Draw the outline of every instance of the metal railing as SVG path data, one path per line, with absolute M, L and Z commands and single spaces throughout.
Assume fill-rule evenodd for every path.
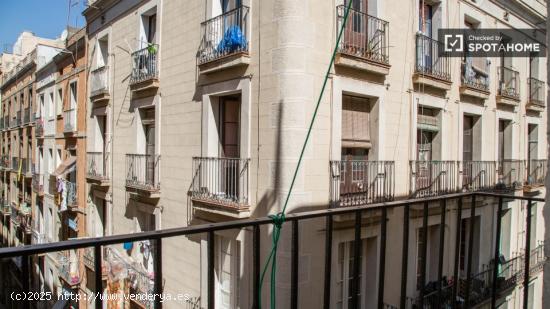
M 544 82 L 541 81 L 537 79 L 531 77 L 529 78 L 528 79 L 528 84 L 529 94 L 528 103 L 533 104 L 544 107 L 545 105 L 545 95 L 546 95 Z
M 12 170 L 17 171 L 19 171 L 19 158 L 17 157 L 12 157 Z
M 26 124 L 30 123 L 31 119 L 31 109 L 29 108 L 25 108 L 23 113 L 24 117 L 23 123 Z
M 44 192 L 44 175 L 42 174 L 33 174 L 32 179 L 32 185 L 33 191 L 37 193 L 38 194 L 43 194 Z
M 69 207 L 74 207 L 78 205 L 78 202 L 77 197 L 78 199 L 77 190 L 78 188 L 76 183 L 66 180 L 64 180 L 67 193 L 66 194 L 66 205 Z
M 393 200 L 395 192 L 395 163 L 392 161 L 374 161 L 352 160 L 344 160 L 340 161 L 330 161 L 330 165 L 331 181 L 330 185 L 331 207 L 346 206 L 352 206 L 376 203 L 380 202 Z
M 410 197 L 422 197 L 442 195 L 452 193 L 458 191 L 458 183 L 457 179 L 458 171 L 458 165 L 456 161 L 410 161 Z
M 110 180 L 109 173 L 109 163 L 108 165 L 109 153 L 107 152 L 87 152 L 87 177 L 96 179 L 101 180 Z
M 504 200 L 518 200 L 526 202 L 525 233 L 526 252 L 531 252 L 529 241 L 533 227 L 530 219 L 533 203 L 545 201 L 539 198 L 478 192 L 480 193 L 458 193 L 440 197 L 394 201 L 371 205 L 318 210 L 286 214 L 282 226 L 289 229 L 289 237 L 279 245 L 289 249 L 285 276 L 290 292 L 289 307 L 297 308 L 301 285 L 299 281 L 300 262 L 307 254 L 320 257 L 324 272 L 318 276 L 319 292 L 316 296 L 326 309 L 330 307 L 333 283 L 339 278 L 332 273 L 335 248 L 340 242 L 332 236 L 340 231 L 341 225 L 335 224 L 335 217 L 344 215 L 353 217 L 348 228 L 354 240 L 348 254 L 355 260 L 359 260 L 363 251 L 362 245 L 365 235 L 361 232 L 367 224 L 379 230 L 376 256 L 378 263 L 365 264 L 374 274 L 376 282 L 374 296 L 378 308 L 385 307 L 384 292 L 388 288 L 399 297 L 399 306 L 392 303 L 393 307 L 406 308 L 409 285 L 407 264 L 418 256 L 418 308 L 426 308 L 425 298 L 430 292 L 427 288 L 428 217 L 439 216 L 442 223 L 454 219 L 447 215 L 458 218 L 467 213 L 474 217 L 479 208 L 496 207 L 496 237 L 484 246 L 497 261 L 501 255 L 499 245 L 501 237 L 502 216 Z M 0 259 L 20 258 L 23 270 L 31 269 L 31 255 L 94 247 L 94 273 L 87 279 L 94 282 L 95 293 L 103 293 L 102 283 L 103 247 L 131 242 L 148 241 L 152 242 L 150 249 L 153 257 L 151 277 L 154 294 L 161 295 L 163 291 L 163 249 L 165 239 L 196 239 L 200 237 L 204 240 L 204 254 L 182 251 L 181 254 L 198 254 L 205 273 L 200 274 L 204 281 L 206 299 L 204 304 L 206 308 L 216 308 L 216 251 L 218 239 L 215 235 L 223 231 L 242 232 L 246 230 L 250 234 L 250 253 L 247 257 L 250 265 L 250 279 L 254 284 L 244 284 L 239 287 L 251 290 L 247 292 L 252 298 L 252 307 L 256 308 L 262 299 L 258 284 L 261 274 L 262 257 L 269 253 L 263 242 L 272 243 L 272 236 L 261 232 L 270 228 L 275 221 L 271 216 L 258 218 L 228 221 L 146 232 L 86 239 L 79 239 L 40 245 L 0 248 Z M 459 290 L 459 284 L 452 285 L 451 300 L 458 300 L 460 291 L 463 301 L 460 308 L 472 308 L 476 289 L 473 277 L 474 270 L 468 266 L 466 279 Z M 345 297 L 349 297 L 351 308 L 359 308 L 364 293 L 360 294 L 361 282 L 365 275 L 363 267 L 351 267 L 349 271 L 349 290 Z M 450 262 L 449 268 L 453 269 L 452 280 L 458 283 L 460 258 L 458 254 L 448 259 L 442 246 L 431 262 L 436 269 L 443 269 L 443 263 Z M 323 228 L 316 230 L 318 240 L 308 238 L 308 242 L 318 241 L 326 245 L 304 247 L 299 245 L 300 233 L 314 221 L 317 227 L 321 220 L 325 220 Z M 460 248 L 460 237 L 456 237 L 448 244 L 445 233 L 450 232 L 454 235 L 460 235 L 462 224 L 455 224 L 439 231 L 440 244 L 445 247 Z M 523 303 L 532 298 L 528 286 L 531 276 L 531 263 L 534 259 L 528 258 L 523 260 L 524 271 L 521 290 Z M 499 275 L 498 267 L 492 267 L 492 277 L 489 296 L 493 308 L 500 297 L 497 284 Z M 386 280 L 386 269 L 400 269 L 399 286 L 392 285 Z M 410 247 L 410 236 L 421 228 L 423 241 L 419 243 L 418 251 Z M 391 250 L 399 256 L 390 259 L 386 258 L 388 240 L 400 246 L 402 250 Z M 31 271 L 23 271 L 23 290 L 31 291 Z M 68 265 L 77 258 L 77 254 L 64 254 L 60 264 Z M 70 267 L 64 267 L 64 273 L 69 275 L 70 282 L 78 282 L 79 278 Z M 388 238 L 388 227 L 403 225 L 402 231 Z M 468 254 L 464 259 L 465 265 L 473 265 L 474 255 Z M 472 236 L 466 245 L 468 252 L 472 252 L 475 241 Z M 443 299 L 444 289 L 442 284 L 437 289 L 438 299 Z M 103 308 L 103 298 L 96 298 L 95 308 Z M 161 308 L 161 299 L 157 296 L 153 300 L 155 308 Z M 437 282 L 444 282 L 441 270 L 437 276 Z M 510 207 L 520 207 L 520 203 L 509 203 Z M 462 203 L 468 203 L 469 207 L 463 210 Z M 419 226 L 411 224 L 411 222 L 420 222 Z M 474 223 L 468 227 L 473 230 Z
M 544 185 L 548 167 L 548 163 L 546 159 L 533 159 L 527 161 L 527 176 L 526 183 L 530 185 Z
M 59 266 L 58 269 L 60 277 L 66 282 L 70 285 L 73 286 L 80 284 L 81 280 L 82 279 L 80 275 L 78 250 L 71 250 L 67 251 L 62 251 L 58 252 L 58 259 L 57 261 Z
M 22 123 L 22 110 L 18 110 L 16 113 L 15 124 L 15 126 L 20 126 Z
M 160 191 L 160 172 L 159 174 L 160 166 L 160 155 L 129 154 L 126 154 L 126 169 L 127 173 L 126 180 L 126 186 L 152 191 Z
M 498 67 L 498 78 L 499 83 L 498 94 L 502 96 L 505 96 L 517 99 L 519 99 L 519 72 L 507 67 Z
M 201 23 L 201 28 L 202 38 L 197 56 L 199 65 L 209 62 L 234 54 L 243 53 L 247 53 L 249 48 L 248 34 L 249 32 L 249 7 L 245 6 L 241 6 L 237 8 L 218 16 L 205 21 Z
M 4 155 L 0 156 L 0 167 L 4 168 L 5 169 L 9 169 L 10 167 L 10 163 L 9 156 L 7 155 Z
M 487 58 L 479 57 L 466 57 L 462 65 L 462 70 L 461 79 L 462 85 L 472 88 L 478 89 L 484 91 L 489 91 L 489 82 L 490 62 Z
M 425 35 L 419 33 L 416 36 L 416 55 L 415 72 L 419 74 L 426 75 L 443 80 L 450 81 L 451 77 L 450 62 L 448 57 L 440 56 L 438 50 L 442 43 Z
M 155 44 L 151 44 L 146 47 L 132 53 L 133 66 L 131 75 L 130 80 L 131 85 L 135 84 L 149 80 L 158 78 L 159 60 L 158 51 L 159 53 L 159 45 Z
M 519 188 L 523 185 L 525 178 L 525 161 L 521 160 L 503 160 L 498 162 L 497 170 L 498 174 L 497 189 L 515 189 Z
M 464 190 L 469 191 L 489 190 L 495 188 L 497 183 L 497 166 L 496 161 L 462 161 L 460 170 L 461 174 L 461 178 L 462 182 L 460 187 Z
M 64 132 L 75 132 L 77 129 L 77 111 L 75 107 L 71 109 L 64 112 Z
M 389 22 L 367 14 L 363 12 L 351 9 L 348 18 L 347 23 L 344 28 L 343 36 L 337 49 L 341 53 L 382 63 L 389 64 Z M 337 7 L 337 31 L 341 29 L 344 18 L 346 8 L 343 4 Z
M 35 136 L 38 137 L 43 137 L 44 135 L 44 119 L 42 118 L 38 118 L 37 120 L 36 118 Z
M 90 83 L 90 96 L 94 96 L 100 94 L 109 92 L 109 66 L 103 66 L 98 68 L 97 68 L 91 72 Z
M 192 166 L 193 174 L 193 179 L 189 194 L 194 199 L 210 201 L 216 202 L 227 206 L 238 207 L 249 207 L 249 165 L 250 159 L 234 158 L 202 157 L 194 157 Z

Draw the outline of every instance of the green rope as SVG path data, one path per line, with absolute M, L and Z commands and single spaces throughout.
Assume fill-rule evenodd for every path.
M 272 235 L 272 248 L 261 274 L 258 293 L 259 301 L 258 307 L 261 309 L 261 295 L 264 278 L 270 264 L 271 264 L 270 297 L 270 309 L 276 309 L 276 273 L 277 269 L 276 262 L 277 249 L 282 227 L 285 221 L 285 216 L 286 210 L 297 176 L 311 133 L 318 111 L 330 74 L 331 69 L 334 63 L 338 48 L 351 8 L 353 0 L 349 0 L 346 8 L 342 25 L 339 31 L 336 43 L 332 55 L 317 102 L 309 127 L 299 158 L 283 208 L 281 212 L 269 216 L 272 220 L 273 227 L 274 227 Z

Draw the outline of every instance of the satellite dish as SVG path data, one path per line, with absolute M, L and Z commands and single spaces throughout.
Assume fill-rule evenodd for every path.
M 64 29 L 61 34 L 60 39 L 64 41 L 66 40 L 68 36 L 68 32 L 67 29 Z

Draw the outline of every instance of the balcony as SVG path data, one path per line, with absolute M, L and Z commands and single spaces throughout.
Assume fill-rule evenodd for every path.
M 12 171 L 17 172 L 19 171 L 19 158 L 17 157 L 12 157 Z
M 410 197 L 416 198 L 425 197 L 438 196 L 453 193 L 458 191 L 458 163 L 455 161 L 410 161 Z
M 10 163 L 9 156 L 7 155 L 3 155 L 1 156 L 0 157 L 0 167 L 6 170 L 11 168 Z
M 34 228 L 33 227 L 31 239 L 31 244 L 35 245 L 40 244 L 44 244 L 48 243 L 48 241 L 46 235 L 38 230 Z
M 461 186 L 462 190 L 473 192 L 473 191 L 490 190 L 495 189 L 497 182 L 497 161 L 463 161 L 461 164 Z
M 23 114 L 23 124 L 26 125 L 30 124 L 31 120 L 31 109 L 29 108 L 25 108 Z
M 77 131 L 77 110 L 74 108 L 64 112 L 64 133 L 73 133 Z
M 523 283 L 523 289 L 518 288 L 525 296 L 515 300 L 515 305 L 524 304 L 533 299 L 539 303 L 541 296 L 532 292 L 528 285 L 547 260 L 542 249 L 526 250 L 527 256 L 514 263 L 500 258 L 499 240 L 490 233 L 479 247 L 480 254 L 461 254 L 453 248 L 461 248 L 462 238 L 452 236 L 461 234 L 461 224 L 454 224 L 454 216 L 468 215 L 469 210 L 451 206 L 475 201 L 469 205 L 479 205 L 483 200 L 484 207 L 494 207 L 505 201 L 518 201 L 507 205 L 519 212 L 523 204 L 544 203 L 544 199 L 482 192 L 470 193 L 466 192 L 444 197 L 397 201 L 356 207 L 305 210 L 292 213 L 286 220 L 278 221 L 290 236 L 281 238 L 278 246 L 285 248 L 285 257 L 278 260 L 284 267 L 278 267 L 278 282 L 287 286 L 294 296 L 315 289 L 318 293 L 308 294 L 311 303 L 320 304 L 324 302 L 328 309 L 332 303 L 324 296 L 343 291 L 343 298 L 350 303 L 352 308 L 408 308 L 407 299 L 411 292 L 419 296 L 417 308 L 449 308 L 445 306 L 429 306 L 425 298 L 439 283 L 427 282 L 435 276 L 433 270 L 442 269 L 447 282 L 455 282 L 453 290 L 444 294 L 459 308 L 473 308 L 483 299 L 502 299 L 502 295 L 493 291 L 504 291 L 509 281 L 517 286 Z M 66 250 L 58 260 L 60 271 L 72 287 L 78 286 L 79 278 L 78 256 L 74 251 L 93 246 L 100 251 L 105 247 L 140 242 L 148 239 L 153 243 L 160 239 L 165 245 L 167 238 L 194 238 L 202 240 L 201 250 L 180 250 L 181 259 L 195 259 L 201 266 L 194 269 L 180 267 L 176 270 L 156 257 L 172 253 L 163 245 L 154 245 L 147 247 L 153 258 L 150 271 L 145 272 L 136 266 L 124 261 L 112 263 L 97 259 L 101 266 L 105 263 L 116 267 L 120 272 L 139 273 L 132 277 L 131 292 L 140 291 L 159 295 L 178 286 L 164 281 L 167 271 L 176 276 L 192 276 L 206 288 L 200 292 L 208 301 L 199 305 L 206 308 L 219 308 L 220 304 L 217 294 L 220 283 L 216 278 L 219 262 L 220 239 L 214 234 L 233 235 L 250 233 L 251 242 L 244 250 L 251 250 L 245 256 L 238 254 L 226 259 L 228 265 L 249 265 L 251 283 L 261 278 L 262 243 L 271 244 L 273 233 L 263 233 L 273 228 L 274 217 L 256 217 L 249 219 L 200 224 L 148 232 L 93 239 L 76 239 L 47 246 L 24 246 L 12 248 L 0 248 L 0 259 L 57 252 L 56 250 Z M 244 307 L 248 304 L 268 303 L 270 295 L 259 293 L 258 284 L 244 284 L 237 287 L 253 299 L 236 300 L 235 307 Z M 478 264 L 478 256 L 488 260 L 496 256 L 495 268 L 489 263 L 490 275 L 486 275 L 487 267 L 472 268 L 470 280 L 461 280 L 460 265 Z M 443 235 L 444 247 L 431 247 L 428 252 L 428 241 L 415 242 L 420 228 L 427 241 L 429 235 Z M 433 234 L 431 229 L 443 205 L 447 205 L 446 227 Z M 379 232 L 372 244 L 372 264 L 365 260 L 363 241 Z M 306 286 L 299 280 L 299 272 L 317 272 L 316 279 Z M 334 222 L 334 216 L 350 215 L 355 217 L 355 223 L 344 225 Z M 340 271 L 345 266 L 349 286 L 333 290 L 343 280 L 334 274 Z M 403 265 L 414 265 L 407 271 L 392 272 L 398 276 L 389 281 L 384 270 L 401 270 Z M 532 220 L 518 220 L 518 230 L 533 230 Z M 102 282 L 103 271 L 89 273 L 88 281 Z M 299 297 L 290 297 L 288 308 L 299 308 Z M 514 241 L 529 243 L 529 236 L 521 232 Z M 362 267 L 350 267 L 352 258 L 362 258 Z M 352 245 L 341 250 L 342 232 Z M 91 285 L 92 293 L 103 293 L 103 285 Z M 96 306 L 102 308 L 109 305 L 102 298 L 96 298 Z M 21 280 L 31 280 L 32 271 L 20 274 Z M 366 294 L 364 281 L 368 277 L 373 286 Z M 306 233 L 307 247 L 299 242 L 301 233 Z M 347 263 L 337 263 L 342 255 L 337 252 L 344 252 Z M 154 308 L 160 308 L 161 299 L 156 297 Z M 501 216 L 494 216 L 495 226 L 500 224 Z M 495 208 L 484 210 L 492 218 Z M 318 259 L 315 265 L 308 263 L 312 256 Z M 430 258 L 419 258 L 419 251 L 425 257 L 429 251 Z M 496 278 L 488 285 L 484 278 Z M 397 226 L 404 226 L 404 229 L 392 230 Z M 303 308 L 309 308 L 306 302 L 301 304 Z M 508 280 L 518 273 L 515 281 Z M 485 203 L 490 198 L 493 204 Z
M 71 288 L 75 288 L 79 286 L 81 281 L 80 270 L 80 266 L 78 252 L 75 250 L 66 251 L 58 252 L 58 257 L 57 257 L 59 277 Z
M 156 198 L 160 197 L 160 176 L 159 172 L 160 166 L 160 155 L 128 154 L 127 154 L 126 157 L 126 169 L 127 173 L 126 180 L 126 187 L 129 192 L 143 194 L 147 196 Z
M 27 234 L 31 234 L 32 232 L 32 212 L 30 204 L 24 203 L 22 203 L 19 208 L 19 212 L 18 214 L 20 218 L 19 220 L 21 225 L 22 230 Z
M 38 138 L 43 138 L 44 136 L 44 122 L 43 118 L 40 118 L 36 119 L 35 137 Z
M 525 177 L 525 162 L 521 160 L 503 160 L 498 162 L 497 173 L 498 171 L 498 181 L 496 187 L 497 190 L 513 190 L 521 188 L 523 184 Z
M 497 104 L 502 104 L 512 106 L 518 106 L 520 98 L 519 89 L 519 72 L 506 67 L 498 67 L 498 80 L 499 84 L 498 93 L 496 100 Z
M 132 53 L 132 59 L 133 65 L 130 80 L 130 89 L 135 92 L 139 93 L 143 92 L 156 91 L 159 86 L 158 73 L 159 65 L 158 63 L 159 59 L 158 55 L 159 45 L 155 44 L 150 44 L 149 46 Z
M 86 176 L 89 182 L 102 186 L 108 186 L 110 182 L 108 158 L 109 158 L 109 153 L 97 152 L 87 152 L 87 172 Z
M 107 102 L 110 98 L 109 87 L 109 66 L 103 66 L 96 69 L 91 72 L 90 81 L 90 98 L 93 103 Z
M 416 48 L 415 71 L 413 75 L 413 83 L 435 88 L 446 91 L 451 89 L 451 75 L 450 62 L 448 57 L 440 57 L 438 51 L 442 43 L 425 35 L 418 33 L 416 36 Z
M 16 112 L 15 125 L 17 127 L 22 125 L 22 111 L 20 110 Z
M 533 159 L 527 161 L 527 176 L 526 183 L 529 187 L 533 187 L 544 186 L 547 172 L 548 164 L 546 159 Z
M 66 195 L 65 200 L 63 200 L 63 194 L 61 197 L 61 210 L 65 209 L 63 208 L 64 203 L 66 205 L 68 209 L 77 209 L 78 207 L 78 187 L 76 183 L 71 181 L 65 180 L 63 180 L 65 184 L 65 190 L 67 190 L 67 194 Z
M 227 69 L 249 65 L 250 59 L 248 55 L 249 47 L 249 41 L 247 37 L 249 33 L 249 7 L 244 6 L 235 9 L 201 23 L 201 29 L 202 37 L 199 49 L 197 55 L 200 73 L 207 74 Z
M 330 186 L 331 206 L 334 207 L 356 206 L 382 202 L 393 200 L 395 188 L 395 165 L 393 161 L 373 161 L 351 160 L 345 160 L 341 161 L 330 161 L 331 182 Z
M 490 91 L 489 88 L 490 82 L 489 84 L 490 63 L 488 59 L 484 57 L 466 57 L 461 67 L 461 79 L 460 94 L 463 95 L 474 97 L 485 100 L 489 98 Z
M 43 196 L 44 194 L 44 175 L 42 174 L 33 174 L 32 179 L 32 187 L 34 192 L 39 196 Z
M 26 178 L 31 178 L 32 176 L 32 169 L 33 171 L 32 164 L 32 160 L 27 158 L 22 158 L 21 161 L 21 172 L 24 176 Z
M 345 25 L 343 34 L 338 49 L 338 53 L 334 64 L 375 74 L 388 75 L 390 66 L 389 63 L 389 22 L 383 20 L 367 14 L 363 12 L 351 9 L 349 13 L 347 24 Z M 344 5 L 337 6 L 337 33 L 341 28 L 344 21 L 344 17 L 346 9 Z
M 82 257 L 83 263 L 87 268 L 93 271 L 95 270 L 95 265 L 94 248 L 92 247 L 88 247 L 83 250 L 83 252 L 84 252 Z M 107 247 L 104 247 L 102 251 L 102 261 L 104 261 L 108 260 L 111 256 L 110 251 L 111 253 L 111 249 Z M 107 263 L 102 263 L 102 280 L 106 280 L 108 275 L 109 269 Z
M 545 107 L 545 94 L 546 96 L 545 86 L 544 82 L 537 79 L 530 77 L 532 78 L 528 78 L 528 84 L 529 96 L 526 108 L 531 110 L 538 111 L 543 111 Z
M 193 202 L 193 207 L 206 212 L 222 214 L 222 215 L 241 218 L 250 216 L 249 207 L 249 165 L 250 159 L 232 158 L 204 157 L 193 157 L 193 176 L 192 183 L 189 194 Z

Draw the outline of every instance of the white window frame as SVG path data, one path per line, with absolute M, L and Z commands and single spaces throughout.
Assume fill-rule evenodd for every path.
M 239 295 L 238 282 L 240 275 L 240 244 L 238 240 L 232 239 L 218 235 L 216 235 L 215 240 L 216 245 L 215 278 L 215 293 L 217 308 L 226 309 L 233 309 L 238 308 L 239 299 L 238 295 Z M 229 268 L 230 284 L 228 289 L 226 289 L 229 294 L 229 305 L 224 305 L 222 302 L 224 290 L 220 275 L 223 270 L 224 272 L 224 265 L 222 257 L 226 256 L 229 256 Z M 224 251 L 224 244 L 228 244 L 229 248 L 229 252 Z
M 338 242 L 336 260 L 338 266 L 336 280 L 336 289 L 341 289 L 335 298 L 335 307 L 341 309 L 352 309 L 348 307 L 348 301 L 344 301 L 344 297 L 349 300 L 352 296 L 348 294 L 350 290 L 349 280 L 352 275 L 353 269 L 349 269 L 349 262 L 353 257 L 350 252 L 354 244 L 354 240 Z M 366 255 L 367 243 L 366 238 L 361 238 L 361 249 L 360 253 L 361 265 L 359 272 L 360 281 L 361 281 L 359 289 L 359 297 L 360 307 L 365 306 L 365 296 L 364 289 L 366 282 L 365 274 L 366 272 Z M 341 262 L 340 258 L 340 253 L 344 254 Z M 343 246 L 342 252 L 339 247 Z M 341 294 L 341 298 L 337 296 Z

